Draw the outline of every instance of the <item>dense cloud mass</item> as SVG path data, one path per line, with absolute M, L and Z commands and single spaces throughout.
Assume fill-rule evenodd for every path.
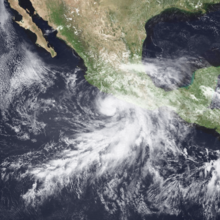
M 182 58 L 170 59 L 163 58 L 159 59 L 145 59 L 144 62 L 145 68 L 145 72 L 149 75 L 156 86 L 162 88 L 166 90 L 173 90 L 178 88 L 182 86 L 186 86 L 190 84 L 192 76 L 192 72 L 190 64 L 189 64 L 192 59 L 184 57 L 180 57 Z
M 4 183 L 10 182 L 12 178 L 19 183 L 29 179 L 30 183 L 20 196 L 25 207 L 39 209 L 44 206 L 47 202 L 62 196 L 64 189 L 73 196 L 75 203 L 85 198 L 88 190 L 92 191 L 96 199 L 104 206 L 104 210 L 110 215 L 120 212 L 120 218 L 126 218 L 130 209 L 134 210 L 141 216 L 163 213 L 169 215 L 180 215 L 182 206 L 187 209 L 190 203 L 207 207 L 200 212 L 208 217 L 216 215 L 213 211 L 213 205 L 218 204 L 218 186 L 219 172 L 216 147 L 216 140 L 212 143 L 207 141 L 206 137 L 196 134 L 195 128 L 186 124 L 167 108 L 162 108 L 155 111 L 148 111 L 124 102 L 105 94 L 90 86 L 86 87 L 86 81 L 77 82 L 77 73 L 66 78 L 66 87 L 61 96 L 58 100 L 50 99 L 38 99 L 37 106 L 38 117 L 36 121 L 40 123 L 40 119 L 47 111 L 53 124 L 46 124 L 46 134 L 48 129 L 59 129 L 59 134 L 56 140 L 51 140 L 34 152 L 29 152 L 19 156 L 6 158 L 1 166 L 1 178 Z M 90 206 L 85 202 L 83 206 Z M 200 141 L 196 141 L 197 137 Z
M 185 219 L 216 219 L 219 215 L 219 183 L 220 179 L 219 156 L 219 139 L 215 132 L 186 123 L 167 107 L 163 107 L 153 111 L 143 109 L 107 94 L 101 92 L 96 88 L 88 84 L 83 77 L 83 70 L 77 66 L 78 59 L 74 60 L 75 66 L 62 65 L 57 57 L 56 64 L 43 59 L 25 40 L 20 45 L 15 44 L 18 37 L 6 10 L 0 1 L 0 14 L 5 13 L 0 26 L 1 32 L 0 39 L 11 41 L 9 46 L 5 43 L 5 49 L 0 60 L 1 83 L 0 92 L 1 103 L 0 134 L 0 215 L 1 219 L 81 219 L 85 220 L 100 219 L 160 219 L 180 218 Z M 170 78 L 162 83 L 173 85 L 182 80 L 173 75 L 173 68 L 183 72 L 182 63 L 188 62 L 184 58 L 180 58 L 175 63 L 170 60 L 156 63 L 157 68 L 153 65 L 148 64 L 153 77 L 169 63 L 172 67 L 170 71 Z M 143 67 L 133 65 L 120 67 L 135 69 Z M 69 60 L 73 64 L 73 57 L 67 56 Z M 156 81 L 161 84 L 160 77 Z M 7 39 L 1 35 L 8 35 Z
M 219 66 L 220 64 L 219 60 L 220 54 L 220 41 L 219 35 L 220 31 L 219 12 L 219 5 L 216 5 L 208 15 L 206 14 L 190 15 L 181 11 L 174 9 L 169 12 L 164 12 L 154 17 L 148 21 L 145 27 L 146 28 L 147 36 L 143 46 L 143 60 L 146 65 L 146 72 L 151 78 L 156 86 L 168 90 L 173 90 L 190 84 L 193 73 L 198 69 L 210 66 Z M 150 71 L 149 66 L 155 66 L 154 71 Z

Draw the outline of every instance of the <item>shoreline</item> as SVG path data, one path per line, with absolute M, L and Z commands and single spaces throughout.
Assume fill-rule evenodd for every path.
M 194 88 L 193 86 L 189 86 L 193 89 L 189 89 L 187 94 L 180 89 L 176 91 L 168 93 L 154 86 L 152 80 L 143 72 L 131 72 L 130 70 L 126 71 L 116 68 L 108 63 L 103 62 L 99 64 L 100 61 L 94 57 L 94 59 L 98 62 L 90 63 L 89 56 L 78 52 L 79 50 L 75 49 L 76 53 L 81 57 L 83 65 L 87 68 L 86 74 L 84 76 L 87 82 L 96 87 L 101 91 L 114 95 L 118 98 L 137 105 L 144 108 L 149 109 L 157 109 L 162 106 L 166 106 L 174 110 L 181 118 L 189 123 L 197 123 L 202 126 L 215 129 L 216 128 L 215 123 L 213 124 L 212 119 L 210 122 L 209 116 L 209 112 L 206 105 L 209 101 L 208 99 L 202 100 L 202 108 L 201 110 L 200 105 L 195 105 L 187 98 Z M 140 65 L 142 57 L 138 57 L 130 61 L 129 65 L 133 63 Z M 66 45 L 73 49 L 74 47 L 68 43 L 70 42 L 64 40 L 62 34 L 58 32 L 56 37 L 60 39 L 60 35 L 61 36 Z M 193 112 L 193 114 L 189 115 L 189 108 L 193 108 L 197 109 L 199 107 L 200 109 L 197 110 L 202 111 L 202 114 Z M 48 23 L 48 25 L 53 27 L 51 19 L 45 20 L 38 12 L 36 8 L 35 9 L 39 16 L 41 18 Z M 206 68 L 204 69 L 200 69 L 199 74 L 205 72 L 213 68 Z M 127 77 L 131 77 L 131 84 L 129 84 Z M 107 82 L 106 77 L 112 79 Z M 220 125 L 218 125 L 218 132 L 220 132 Z M 134 86 L 134 82 L 137 82 L 137 87 Z M 218 111 L 216 113 L 215 117 L 218 117 Z M 216 71 L 214 71 L 213 75 L 216 75 Z M 197 75 L 201 78 L 202 76 L 201 74 Z M 188 106 L 190 102 L 193 106 Z M 179 103 L 180 98 L 183 100 Z M 122 83 L 120 87 L 117 86 Z M 100 75 L 100 69 L 102 72 Z M 119 59 L 119 64 L 121 61 Z M 141 92 L 139 96 L 139 91 Z
M 20 21 L 15 21 L 18 25 L 25 29 L 27 29 L 36 35 L 36 39 L 37 38 L 35 43 L 39 46 L 43 48 L 48 52 L 50 53 L 52 57 L 56 57 L 56 53 L 53 48 L 48 47 L 48 43 L 44 37 L 42 32 L 40 28 L 38 28 L 36 24 L 33 22 L 32 17 L 28 14 L 26 10 L 25 10 L 19 5 L 18 0 L 7 0 L 9 4 L 9 6 L 17 12 L 22 18 L 22 20 Z

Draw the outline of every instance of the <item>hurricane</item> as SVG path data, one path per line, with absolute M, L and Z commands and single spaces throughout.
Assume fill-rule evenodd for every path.
M 216 219 L 220 214 L 220 165 L 219 136 L 217 132 L 186 122 L 171 109 L 167 106 L 149 110 L 106 93 L 91 85 L 85 79 L 85 68 L 80 62 L 80 58 L 74 54 L 63 41 L 56 38 L 58 47 L 67 48 L 65 52 L 54 60 L 46 53 L 33 44 L 25 31 L 15 26 L 9 15 L 11 11 L 0 2 L 0 39 L 5 42 L 0 61 L 1 86 L 0 91 L 0 153 L 0 216 L 4 219 L 81 219 L 89 220 L 98 219 L 169 219 Z M 181 65 L 187 60 L 183 57 L 174 62 L 170 59 L 159 63 L 146 60 L 144 67 L 149 75 L 155 78 L 159 85 L 170 83 L 172 89 L 182 78 L 175 75 L 177 71 L 190 71 L 190 66 L 182 69 Z M 121 68 L 140 68 L 139 64 L 135 66 L 121 66 Z M 46 35 L 54 34 L 54 31 L 45 30 Z M 163 76 L 167 72 L 167 81 L 162 82 Z M 8 33 L 8 41 L 3 37 Z M 17 30 L 22 37 L 18 37 Z

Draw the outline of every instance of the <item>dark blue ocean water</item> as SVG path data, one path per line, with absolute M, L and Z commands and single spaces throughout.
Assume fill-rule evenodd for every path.
M 220 32 L 220 23 L 219 4 L 216 4 L 215 7 L 209 6 L 209 12 L 206 14 L 196 13 L 198 14 L 192 14 L 176 9 L 169 9 L 151 19 L 146 23 L 145 28 L 147 33 L 147 37 L 143 45 L 143 60 L 147 60 L 148 62 L 153 63 L 157 61 L 157 65 L 161 65 L 161 70 L 159 74 L 163 75 L 163 69 L 165 72 L 167 68 L 173 68 L 177 71 L 172 76 L 175 84 L 177 84 L 179 88 L 190 84 L 193 73 L 198 69 L 210 66 L 220 66 L 220 40 L 219 36 Z M 159 83 L 159 80 L 153 76 L 150 76 L 154 82 L 156 86 L 169 90 L 172 88 L 167 84 Z M 180 58 L 184 59 L 179 67 L 177 64 Z M 178 74 L 182 75 L 182 79 L 174 81 L 178 78 Z
M 100 194 L 106 186 L 109 180 L 114 179 L 108 172 L 93 184 L 89 180 L 81 188 L 85 191 L 80 198 L 75 192 L 68 184 L 57 194 L 52 195 L 37 207 L 26 206 L 21 196 L 25 194 L 32 186 L 34 180 L 28 177 L 23 178 L 19 177 L 32 167 L 45 163 L 64 149 L 77 150 L 74 145 L 67 146 L 61 139 L 62 135 L 73 137 L 82 131 L 89 134 L 90 130 L 89 126 L 92 121 L 100 130 L 108 124 L 110 119 L 98 112 L 95 104 L 99 90 L 86 82 L 84 78 L 86 69 L 81 58 L 61 40 L 56 37 L 56 32 L 47 23 L 37 16 L 33 16 L 33 20 L 42 30 L 50 44 L 58 54 L 53 59 L 48 52 L 34 44 L 36 37 L 31 33 L 21 28 L 11 19 L 8 24 L 8 38 L 5 38 L 5 30 L 0 29 L 0 59 L 10 53 L 10 59 L 7 59 L 1 77 L 1 82 L 5 90 L 1 90 L 1 98 L 6 103 L 5 98 L 10 92 L 10 86 L 7 85 L 8 79 L 13 79 L 19 65 L 28 65 L 23 63 L 25 50 L 31 51 L 42 64 L 46 75 L 41 84 L 45 85 L 45 89 L 38 85 L 27 89 L 23 89 L 20 93 L 14 95 L 6 111 L 1 110 L 0 121 L 0 161 L 2 172 L 9 173 L 14 172 L 6 181 L 3 177 L 0 181 L 0 219 L 6 220 L 63 219 L 111 220 L 124 219 L 138 220 L 145 219 L 177 220 L 186 219 L 205 219 L 202 213 L 202 205 L 188 202 L 179 197 L 178 202 L 179 214 L 173 215 L 171 210 L 164 214 L 154 205 L 149 201 L 147 188 L 153 184 L 153 177 L 148 175 L 143 179 L 140 191 L 144 201 L 148 206 L 151 214 L 142 214 L 135 209 L 135 201 L 131 200 L 126 209 L 122 209 L 119 201 L 122 197 L 119 190 L 132 182 L 132 177 L 138 176 L 141 169 L 141 160 L 145 161 L 147 158 L 142 159 L 142 150 L 137 159 L 137 164 L 127 167 L 128 177 L 116 170 L 115 174 L 121 181 L 118 185 L 115 192 L 119 199 L 110 198 L 103 193 L 103 200 L 100 199 Z M 158 158 L 158 172 L 165 179 L 173 175 L 184 173 L 206 162 L 217 160 L 220 143 L 219 134 L 213 130 L 187 124 L 177 117 L 171 122 L 174 126 L 175 130 L 167 125 L 167 138 L 171 137 L 173 142 L 181 149 L 186 148 L 189 155 L 197 161 L 196 165 L 182 156 L 178 156 L 178 161 L 170 151 L 165 158 Z M 161 56 L 165 58 L 171 58 L 189 53 L 197 61 L 192 63 L 193 68 L 199 68 L 209 65 L 218 65 L 218 50 L 199 50 L 199 46 L 193 47 L 189 50 L 185 50 L 187 42 L 177 43 L 179 48 L 170 49 L 168 45 L 162 49 L 152 44 L 155 33 L 159 33 L 157 40 L 161 42 L 161 36 L 171 41 L 175 39 L 179 42 L 179 30 L 186 28 L 190 36 L 203 34 L 212 43 L 214 38 L 208 28 L 199 32 L 186 22 L 198 23 L 199 28 L 204 24 L 202 19 L 195 17 L 189 19 L 185 16 L 178 14 L 173 16 L 163 14 L 151 21 L 146 26 L 148 37 L 144 44 L 143 57 L 157 58 Z M 35 131 L 28 121 L 35 120 L 45 125 L 41 128 L 39 124 L 39 132 Z M 21 158 L 23 165 L 15 171 L 10 166 L 17 158 Z M 5 7 L 12 18 L 15 14 L 18 21 L 19 17 L 5 1 Z M 24 7 L 28 7 L 31 15 L 33 11 L 29 2 L 20 0 L 20 4 Z M 180 137 L 182 127 L 187 127 L 188 132 L 183 141 Z M 18 126 L 22 134 L 28 134 L 28 138 L 22 139 L 15 130 Z M 212 18 L 219 18 L 220 11 L 211 13 Z M 53 143 L 54 149 L 47 151 L 46 145 Z M 107 199 L 109 212 L 102 201 Z M 36 191 L 41 187 L 42 182 L 38 182 Z M 118 119 L 119 123 L 124 117 L 123 113 Z M 97 169 L 95 167 L 91 167 L 90 173 Z M 76 80 L 69 80 L 72 76 L 76 76 Z M 155 127 L 158 122 L 155 113 Z M 210 61 L 210 57 L 214 56 L 212 64 Z M 143 149 L 148 148 L 143 142 Z M 101 93 L 104 98 L 109 95 Z M 83 177 L 79 182 L 85 183 Z M 200 58 L 205 62 L 200 64 Z M 129 195 L 129 189 L 124 193 Z M 167 159 L 174 159 L 169 163 Z M 48 105 L 47 100 L 52 100 Z M 167 29 L 168 27 L 168 32 L 162 32 Z M 207 48 L 214 46 L 210 44 Z M 181 16 L 181 21 L 177 20 Z

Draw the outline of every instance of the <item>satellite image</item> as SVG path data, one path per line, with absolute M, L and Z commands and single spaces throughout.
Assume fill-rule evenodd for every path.
M 220 220 L 220 0 L 0 0 L 0 220 Z

